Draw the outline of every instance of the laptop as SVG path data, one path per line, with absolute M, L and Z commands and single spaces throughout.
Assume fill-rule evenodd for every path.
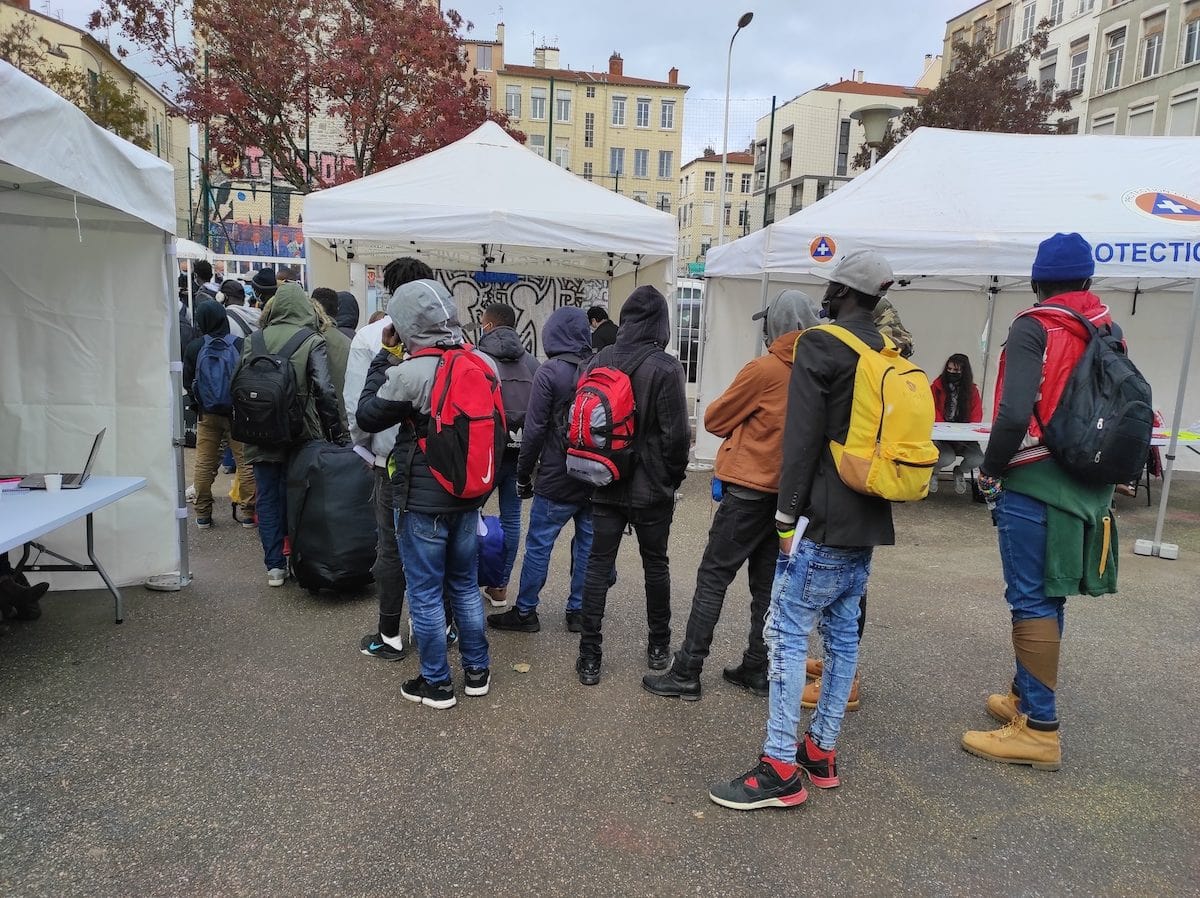
M 63 474 L 62 489 L 78 489 L 90 478 L 93 465 L 106 430 L 102 429 L 95 438 L 84 468 L 81 473 Z M 31 474 L 24 477 L 18 485 L 19 489 L 37 490 L 46 488 L 44 474 Z

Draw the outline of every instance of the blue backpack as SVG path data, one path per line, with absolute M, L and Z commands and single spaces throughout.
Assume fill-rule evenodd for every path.
M 232 414 L 232 402 L 231 387 L 234 373 L 240 360 L 240 354 L 235 345 L 236 338 L 231 333 L 218 338 L 206 334 L 197 358 L 195 379 L 193 385 L 193 395 L 203 411 L 227 416 Z

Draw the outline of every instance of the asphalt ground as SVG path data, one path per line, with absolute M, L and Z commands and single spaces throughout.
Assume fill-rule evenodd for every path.
M 876 552 L 863 651 L 862 710 L 848 714 L 839 745 L 840 789 L 815 790 L 799 809 L 737 813 L 710 803 L 707 786 L 752 767 L 763 738 L 766 703 L 722 682 L 720 668 L 739 659 L 749 619 L 744 577 L 731 590 L 696 704 L 658 698 L 643 692 L 645 622 L 636 545 L 626 538 L 606 620 L 603 679 L 598 687 L 580 687 L 572 669 L 578 643 L 562 627 L 567 578 L 566 537 L 556 551 L 539 634 L 492 633 L 493 688 L 443 713 L 401 700 L 398 685 L 418 671 L 415 655 L 392 665 L 359 655 L 358 640 L 376 624 L 373 596 L 340 601 L 267 586 L 256 536 L 218 513 L 216 529 L 193 535 L 195 584 L 173 595 L 126 588 L 126 623 L 115 627 L 107 594 L 99 591 L 47 595 L 42 618 L 0 639 L 0 894 L 13 896 L 692 895 L 766 894 L 1052 896 L 1199 895 L 1200 665 L 1200 482 L 1175 483 L 1166 536 L 1181 547 L 1177 562 L 1135 557 L 1132 540 L 1153 533 L 1154 513 L 1141 499 L 1119 498 L 1120 595 L 1069 600 L 1060 685 L 1064 766 L 1054 774 L 980 760 L 958 747 L 963 729 L 993 727 L 982 702 L 1011 676 L 1012 658 L 995 535 L 985 509 L 950 489 L 896 512 L 898 545 Z M 713 508 L 705 475 L 689 477 L 671 539 L 675 644 L 681 636 Z

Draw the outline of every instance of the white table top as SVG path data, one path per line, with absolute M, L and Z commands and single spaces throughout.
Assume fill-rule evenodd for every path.
M 83 517 L 143 488 L 147 482 L 143 477 L 93 476 L 80 489 L 55 491 L 37 490 L 8 490 L 0 494 L 0 552 L 7 551 Z
M 990 424 L 980 423 L 935 422 L 932 439 L 939 441 L 962 442 L 976 442 L 982 445 L 987 443 L 991 428 Z M 1154 428 L 1151 442 L 1152 446 L 1166 446 L 1170 443 L 1171 431 L 1161 428 Z M 1200 434 L 1182 430 L 1179 435 L 1179 443 L 1200 442 Z

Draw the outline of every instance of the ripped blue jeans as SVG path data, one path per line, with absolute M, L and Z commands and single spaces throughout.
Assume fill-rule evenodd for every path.
M 805 667 L 809 636 L 819 621 L 826 644 L 821 694 L 809 728 L 816 744 L 824 749 L 834 749 L 857 667 L 859 608 L 867 587 L 873 549 L 827 547 L 802 538 L 790 556 L 778 556 L 770 606 L 763 632 L 768 654 L 769 712 L 764 755 L 793 764 L 796 754 L 801 698 L 805 684 Z

